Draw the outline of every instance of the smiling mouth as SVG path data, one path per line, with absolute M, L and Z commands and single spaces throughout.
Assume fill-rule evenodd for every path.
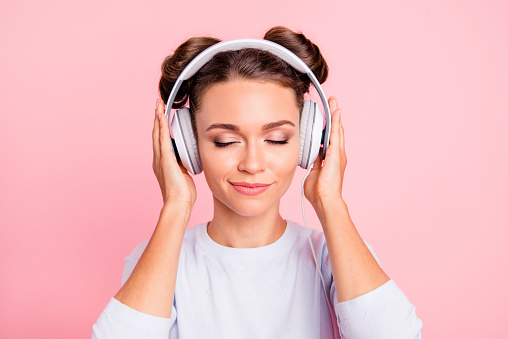
M 272 184 L 259 184 L 239 183 L 231 183 L 235 190 L 240 193 L 247 195 L 257 195 L 262 193 L 268 189 L 271 185 Z
M 272 184 L 256 183 L 238 182 L 229 182 L 233 185 L 246 187 L 250 188 L 254 188 L 261 187 L 269 186 Z

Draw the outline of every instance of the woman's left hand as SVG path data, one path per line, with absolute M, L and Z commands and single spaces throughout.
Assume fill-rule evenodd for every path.
M 304 194 L 318 214 L 324 213 L 323 209 L 325 204 L 339 202 L 343 202 L 342 195 L 342 190 L 343 178 L 347 161 L 344 144 L 344 132 L 341 120 L 341 109 L 339 109 L 335 97 L 331 96 L 329 100 L 332 121 L 331 126 L 330 144 L 327 149 L 326 156 L 323 163 L 322 154 L 322 146 L 310 172 L 305 181 L 304 188 Z

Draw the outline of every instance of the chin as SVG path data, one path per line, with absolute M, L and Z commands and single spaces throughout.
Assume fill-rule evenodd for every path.
M 225 201 L 216 197 L 222 204 L 233 212 L 241 216 L 249 217 L 258 216 L 264 214 L 278 201 L 274 201 L 266 199 L 260 199 L 256 201 L 256 199 L 239 199 L 233 202 L 229 200 Z

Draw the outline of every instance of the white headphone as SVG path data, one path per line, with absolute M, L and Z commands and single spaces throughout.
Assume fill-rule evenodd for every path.
M 305 100 L 300 122 L 300 144 L 299 167 L 307 169 L 317 158 L 321 143 L 323 146 L 322 156 L 324 160 L 330 138 L 331 128 L 331 118 L 329 105 L 320 84 L 311 70 L 301 59 L 288 49 L 274 42 L 263 39 L 236 39 L 215 44 L 209 47 L 196 56 L 184 69 L 177 79 L 172 89 L 166 104 L 165 115 L 169 122 L 170 111 L 177 93 L 183 81 L 189 79 L 217 53 L 224 51 L 254 48 L 269 51 L 282 59 L 296 70 L 309 76 L 321 99 L 325 112 L 324 116 L 326 121 L 325 128 L 323 131 L 323 115 L 318 105 L 311 100 Z M 173 135 L 171 147 L 177 158 L 180 159 L 185 168 L 195 175 L 201 172 L 202 168 L 197 146 L 197 142 L 192 127 L 189 107 L 183 107 L 175 112 L 170 124 Z

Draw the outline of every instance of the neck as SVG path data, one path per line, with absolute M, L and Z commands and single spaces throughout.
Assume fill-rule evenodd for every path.
M 232 210 L 214 197 L 214 216 L 207 226 L 207 230 L 210 238 L 220 245 L 236 248 L 254 248 L 268 245 L 278 240 L 284 234 L 286 227 L 286 222 L 281 216 L 279 212 L 280 201 L 275 204 L 263 214 L 252 216 L 241 215 Z

